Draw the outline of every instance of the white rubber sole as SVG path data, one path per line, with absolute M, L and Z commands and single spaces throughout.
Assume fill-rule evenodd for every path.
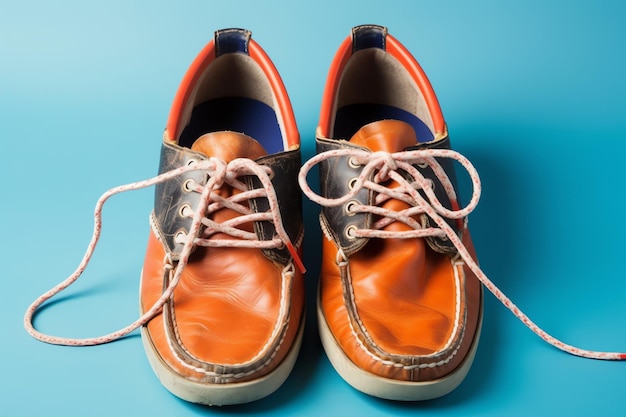
M 454 390 L 464 380 L 470 369 L 477 349 L 482 323 L 482 305 L 480 315 L 479 324 L 470 349 L 466 358 L 457 370 L 441 379 L 425 382 L 400 381 L 381 377 L 365 371 L 354 364 L 345 354 L 335 339 L 328 326 L 320 305 L 319 292 L 318 295 L 317 313 L 320 337 L 327 356 L 332 365 L 341 377 L 354 388 L 366 394 L 383 399 L 402 401 L 419 401 L 437 398 L 445 395 Z
M 150 364 L 162 384 L 173 394 L 187 401 L 200 404 L 220 406 L 227 405 L 241 404 L 254 401 L 270 395 L 280 387 L 289 375 L 297 359 L 302 341 L 304 330 L 304 319 L 303 317 L 295 340 L 283 362 L 272 372 L 260 378 L 246 382 L 223 384 L 212 384 L 193 381 L 185 378 L 176 373 L 166 364 L 162 360 L 154 347 L 145 327 L 142 327 L 142 338 L 145 350 Z

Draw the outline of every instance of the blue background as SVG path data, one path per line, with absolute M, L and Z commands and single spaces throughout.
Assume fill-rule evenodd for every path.
M 520 1 L 313 1 L 159 2 L 155 1 L 35 2 L 0 1 L 0 250 L 2 262 L 0 316 L 0 414 L 5 415 L 312 415 L 400 415 L 626 415 L 626 363 L 592 361 L 569 356 L 543 343 L 487 293 L 483 333 L 474 366 L 463 384 L 447 397 L 422 403 L 395 403 L 367 397 L 347 386 L 333 370 L 320 347 L 316 332 L 313 301 L 319 267 L 317 207 L 306 202 L 309 319 L 304 345 L 295 369 L 285 385 L 270 397 L 248 405 L 216 410 L 183 402 L 166 392 L 151 371 L 137 334 L 112 344 L 87 349 L 50 346 L 31 339 L 22 328 L 22 312 L 35 297 L 69 275 L 77 265 L 91 236 L 94 201 L 108 188 L 156 174 L 161 136 L 173 96 L 187 67 L 216 29 L 234 26 L 248 28 L 274 61 L 289 90 L 303 140 L 304 159 L 311 156 L 323 85 L 332 56 L 353 25 L 381 23 L 413 52 L 432 81 L 447 119 L 454 147 L 472 160 L 483 180 L 483 197 L 470 222 L 481 264 L 488 275 L 543 328 L 568 342 L 591 349 L 626 350 L 626 283 L 623 259 L 626 226 L 623 218 L 626 138 L 625 75 L 626 6 L 624 2 Z M 82 279 L 43 310 L 35 323 L 43 331 L 75 337 L 103 335 L 137 318 L 138 285 L 147 235 L 152 189 L 113 198 L 105 209 L 104 235 L 93 260 Z

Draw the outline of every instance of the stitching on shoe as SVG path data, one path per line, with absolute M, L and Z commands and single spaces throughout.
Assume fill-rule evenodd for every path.
M 183 344 L 179 333 L 173 305 L 173 299 L 169 299 L 164 305 L 164 323 L 167 342 L 176 360 L 184 367 L 206 375 L 218 378 L 239 377 L 239 378 L 253 374 L 271 363 L 284 342 L 290 322 L 291 304 L 291 288 L 295 271 L 294 261 L 302 271 L 304 268 L 298 260 L 295 251 L 281 223 L 280 212 L 276 213 L 278 204 L 276 195 L 271 192 L 273 185 L 270 180 L 263 181 L 267 174 L 262 168 L 250 161 L 240 160 L 234 160 L 227 164 L 220 160 L 210 159 L 207 164 L 211 163 L 208 168 L 215 171 L 214 184 L 207 184 L 207 188 L 202 190 L 202 196 L 208 201 L 211 196 L 212 187 L 221 182 L 236 181 L 235 177 L 246 173 L 257 176 L 266 192 L 263 196 L 268 199 L 270 212 L 274 214 L 272 220 L 276 228 L 276 232 L 283 242 L 288 244 L 293 261 L 287 264 L 281 271 L 281 288 L 279 304 L 278 320 L 274 324 L 270 337 L 252 359 L 244 363 L 226 365 L 209 363 L 195 358 Z M 275 246 L 275 239 L 267 244 L 254 241 L 250 246 L 264 250 Z M 234 372 L 225 373 L 229 370 L 248 369 L 264 359 L 260 366 L 248 371 L 238 373 Z M 153 228 L 159 228 L 153 216 L 151 223 Z M 302 241 L 302 228 L 297 240 Z M 177 274 L 183 273 L 178 268 L 174 268 Z M 208 368 L 223 370 L 223 372 L 217 372 Z M 164 275 L 164 283 L 169 278 Z M 164 288 L 170 288 L 168 283 Z M 231 233 L 227 228 L 226 233 Z
M 292 278 L 285 277 L 285 272 L 281 272 L 281 294 L 279 302 L 283 311 L 279 311 L 279 320 L 277 320 L 272 331 L 272 336 L 260 350 L 266 354 L 260 353 L 246 363 L 241 363 L 226 365 L 216 364 L 202 361 L 190 353 L 181 340 L 173 306 L 173 299 L 168 303 L 171 304 L 170 312 L 172 320 L 171 326 L 173 330 L 177 346 L 174 345 L 174 341 L 169 336 L 170 333 L 167 328 L 167 320 L 163 321 L 165 329 L 164 329 L 169 346 L 179 364 L 190 370 L 203 374 L 209 377 L 213 377 L 226 379 L 230 378 L 239 379 L 252 375 L 259 372 L 273 361 L 284 343 L 291 320 L 291 303 L 290 290 L 292 283 Z M 253 364 L 263 357 L 269 355 L 268 359 L 261 363 L 259 366 L 248 371 L 236 373 L 219 373 L 191 363 L 185 358 L 179 355 L 179 350 L 182 350 L 191 360 L 206 364 L 207 367 L 234 368 L 240 368 L 247 367 Z M 277 343 L 273 350 L 269 354 L 269 348 L 273 343 Z M 280 333 L 280 337 L 276 340 Z
M 358 332 L 355 328 L 352 320 L 348 320 L 350 328 L 357 341 L 360 348 L 370 357 L 383 365 L 408 370 L 431 368 L 442 366 L 448 363 L 458 354 L 465 336 L 465 327 L 462 327 L 460 333 L 457 338 L 457 334 L 461 320 L 461 300 L 462 296 L 460 292 L 461 277 L 459 275 L 459 268 L 464 272 L 464 261 L 453 261 L 453 266 L 455 278 L 456 297 L 455 308 L 455 323 L 449 339 L 445 346 L 437 352 L 426 355 L 415 355 L 416 358 L 430 358 L 439 356 L 444 352 L 449 350 L 455 340 L 458 340 L 454 349 L 447 357 L 438 361 L 409 365 L 404 364 L 398 361 L 384 359 L 377 355 L 368 348 L 358 336 Z M 367 339 L 370 344 L 381 352 L 385 351 L 379 347 L 370 336 L 362 322 L 358 313 L 352 285 L 348 285 L 351 299 L 352 310 L 360 330 Z M 410 358 L 410 355 L 405 356 Z M 349 270 L 348 266 L 345 267 Z
M 268 359 L 259 366 L 246 372 L 234 373 L 220 373 L 213 371 L 211 371 L 201 367 L 197 367 L 187 362 L 182 358 L 177 355 L 175 350 L 172 345 L 170 337 L 167 342 L 174 353 L 180 364 L 187 368 L 211 377 L 229 378 L 240 379 L 254 374 L 260 371 L 271 363 L 282 346 L 286 337 L 286 331 L 285 331 L 272 352 Z M 187 355 L 189 353 L 181 342 L 177 340 L 179 344 L 180 348 L 184 350 Z M 285 322 L 287 329 L 290 323 L 289 316 Z M 235 364 L 227 366 L 231 367 L 243 366 L 240 364 Z M 178 334 L 177 329 L 175 331 L 178 339 Z

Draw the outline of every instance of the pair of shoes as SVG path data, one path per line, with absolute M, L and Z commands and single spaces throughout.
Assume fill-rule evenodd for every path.
M 26 324 L 33 335 L 47 342 L 78 345 L 108 342 L 141 326 L 142 338 L 150 364 L 165 387 L 180 398 L 196 403 L 223 405 L 249 402 L 270 394 L 284 382 L 293 367 L 301 344 L 305 319 L 304 268 L 300 260 L 303 234 L 299 172 L 301 167 L 299 135 L 290 101 L 277 71 L 268 56 L 245 29 L 221 29 L 195 59 L 180 84 L 164 132 L 158 178 L 109 193 L 156 184 L 155 201 L 140 288 L 141 319 L 119 332 L 98 339 L 76 340 L 43 336 Z M 321 219 L 327 240 L 323 246 L 319 305 L 321 337 L 331 362 L 348 382 L 364 392 L 385 398 L 418 399 L 445 394 L 462 380 L 471 362 L 479 329 L 481 294 L 477 280 L 467 275 L 449 246 L 430 225 L 431 237 L 405 237 L 403 221 L 389 222 L 379 231 L 403 235 L 386 240 L 358 235 L 388 216 L 366 212 L 368 204 L 407 218 L 410 223 L 428 224 L 427 214 L 405 211 L 416 202 L 350 182 L 352 178 L 372 179 L 371 172 L 381 170 L 370 157 L 380 151 L 393 153 L 425 148 L 447 149 L 449 145 L 440 109 L 426 77 L 410 54 L 380 26 L 359 26 L 341 46 L 332 65 L 325 92 L 317 144 L 320 152 L 342 149 L 359 152 L 321 161 L 322 194 L 330 199 L 349 194 L 350 186 L 359 191 L 343 204 L 324 208 Z M 446 191 L 437 171 L 429 170 L 435 192 L 444 202 Z M 380 184 L 389 190 L 400 184 L 378 174 Z M 464 222 L 451 222 L 461 235 L 465 230 Z M 30 307 L 31 314 L 46 300 L 45 296 Z M 78 279 L 78 271 L 63 287 Z M 78 269 L 84 270 L 90 253 Z M 450 164 L 443 166 L 450 179 Z M 306 170 L 300 176 L 305 187 Z M 376 195 L 389 197 L 380 203 Z
M 240 404 L 260 399 L 274 392 L 285 380 L 296 363 L 305 323 L 302 245 L 304 237 L 300 190 L 321 206 L 320 223 L 324 235 L 317 307 L 320 339 L 332 365 L 349 384 L 368 395 L 395 400 L 422 400 L 445 395 L 459 385 L 469 371 L 478 343 L 482 320 L 483 284 L 532 330 L 549 343 L 571 354 L 602 359 L 626 359 L 626 354 L 586 351 L 561 343 L 533 324 L 478 268 L 466 218 L 478 203 L 481 188 L 477 173 L 467 159 L 451 150 L 446 126 L 437 98 L 424 72 L 408 50 L 381 25 L 356 26 L 337 51 L 327 79 L 316 140 L 317 154 L 301 167 L 299 135 L 290 101 L 275 66 L 246 29 L 221 29 L 192 63 L 178 90 L 165 128 L 158 177 L 115 188 L 103 194 L 96 206 L 94 235 L 82 262 L 70 277 L 31 303 L 23 322 L 30 335 L 44 342 L 68 345 L 92 345 L 110 342 L 140 328 L 149 363 L 167 390 L 190 402 L 214 405 Z M 157 189 L 140 289 L 141 318 L 123 329 L 99 338 L 73 339 L 44 335 L 32 326 L 33 317 L 41 305 L 77 280 L 86 267 L 99 238 L 101 207 L 113 194 L 155 185 Z M 475 188 L 468 205 L 460 206 L 454 168 L 461 164 Z M 306 181 L 309 170 L 318 164 L 320 176 L 320 195 L 313 192 Z
M 218 30 L 213 41 L 196 59 L 179 88 L 165 131 L 159 174 L 169 172 L 195 161 L 218 161 L 224 169 L 205 172 L 190 171 L 158 186 L 141 288 L 142 312 L 154 305 L 173 280 L 179 283 L 161 312 L 143 327 L 143 341 L 152 367 L 168 390 L 189 401 L 216 404 L 249 401 L 271 393 L 286 378 L 296 358 L 304 321 L 304 290 L 297 252 L 287 250 L 290 245 L 299 251 L 303 235 L 298 178 L 300 147 L 293 111 L 275 68 L 246 30 Z M 359 26 L 341 46 L 332 65 L 324 97 L 317 144 L 320 157 L 341 149 L 349 152 L 308 163 L 320 163 L 321 191 L 326 200 L 320 219 L 327 238 L 323 246 L 319 306 L 320 335 L 331 362 L 348 383 L 368 394 L 389 399 L 412 400 L 442 396 L 457 386 L 468 372 L 477 344 L 482 302 L 481 284 L 457 257 L 455 249 L 413 196 L 406 192 L 406 179 L 394 181 L 394 175 L 381 173 L 390 162 L 375 152 L 411 155 L 406 175 L 425 177 L 443 207 L 458 207 L 451 164 L 433 161 L 422 149 L 449 149 L 446 127 L 434 93 L 426 77 L 410 54 L 380 26 Z M 459 214 L 449 226 L 471 247 L 467 225 Z M 380 225 L 393 214 L 406 218 Z M 328 204 L 328 200 L 343 198 L 342 204 Z M 263 188 L 262 196 L 246 194 Z M 422 234 L 414 237 L 415 223 Z
M 213 41 L 196 59 L 180 86 L 166 127 L 159 173 L 170 172 L 193 161 L 218 160 L 226 173 L 208 170 L 208 177 L 216 181 L 209 186 L 204 172 L 192 171 L 157 186 L 150 238 L 141 283 L 142 312 L 148 310 L 175 279 L 179 283 L 162 311 L 141 329 L 149 361 L 164 385 L 176 395 L 193 402 L 221 404 L 254 400 L 275 390 L 292 369 L 302 336 L 304 317 L 304 290 L 297 252 L 286 250 L 291 245 L 299 251 L 303 234 L 298 181 L 300 146 L 294 115 L 277 71 L 247 30 L 218 30 Z M 457 256 L 455 249 L 413 196 L 403 193 L 407 182 L 381 172 L 390 162 L 375 152 L 402 153 L 414 158 L 406 163 L 426 179 L 443 207 L 458 207 L 451 161 L 442 164 L 421 155 L 423 149 L 449 149 L 446 127 L 433 90 L 416 61 L 382 26 L 358 26 L 341 46 L 332 65 L 325 92 L 316 148 L 323 157 L 335 150 L 351 151 L 308 163 L 320 163 L 321 191 L 326 200 L 320 219 L 327 238 L 323 246 L 319 306 L 320 335 L 329 358 L 344 379 L 363 392 L 382 398 L 412 400 L 442 396 L 458 385 L 469 370 L 477 344 L 481 316 L 482 296 L 480 283 Z M 463 217 L 457 215 L 449 225 L 468 247 L 472 245 Z M 407 217 L 380 226 L 391 214 Z M 414 224 L 427 236 L 413 236 Z M 343 198 L 342 204 L 329 205 L 327 200 Z M 262 197 L 245 194 L 263 188 Z M 351 185 L 360 177 L 368 182 Z M 379 172 L 375 180 L 368 173 Z

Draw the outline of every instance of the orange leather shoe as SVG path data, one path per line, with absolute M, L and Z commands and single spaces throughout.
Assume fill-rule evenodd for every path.
M 422 400 L 444 395 L 460 384 L 469 371 L 479 339 L 482 307 L 482 286 L 465 264 L 449 236 L 456 236 L 475 258 L 467 223 L 467 215 L 478 201 L 473 198 L 469 207 L 460 208 L 456 195 L 456 183 L 453 166 L 455 160 L 467 166 L 464 158 L 451 150 L 446 126 L 437 99 L 425 74 L 410 53 L 381 26 L 357 26 L 340 47 L 332 63 L 325 88 L 317 137 L 318 154 L 303 166 L 300 176 L 301 187 L 310 198 L 322 205 L 320 220 L 324 234 L 318 302 L 319 330 L 326 353 L 338 373 L 355 388 L 370 395 L 393 400 Z M 306 183 L 306 173 L 316 163 L 320 173 L 320 195 L 314 194 Z
M 144 315 L 165 296 L 164 308 L 142 328 L 143 341 L 151 365 L 165 387 L 179 397 L 192 402 L 215 405 L 245 403 L 269 395 L 281 385 L 294 365 L 302 337 L 304 318 L 304 290 L 298 252 L 303 235 L 300 193 L 297 181 L 300 158 L 299 136 L 290 102 L 278 73 L 267 55 L 246 30 L 230 29 L 215 32 L 215 38 L 200 53 L 187 72 L 176 94 L 164 134 L 159 172 L 184 172 L 156 186 L 154 211 L 151 216 L 151 229 L 141 280 L 141 308 Z

